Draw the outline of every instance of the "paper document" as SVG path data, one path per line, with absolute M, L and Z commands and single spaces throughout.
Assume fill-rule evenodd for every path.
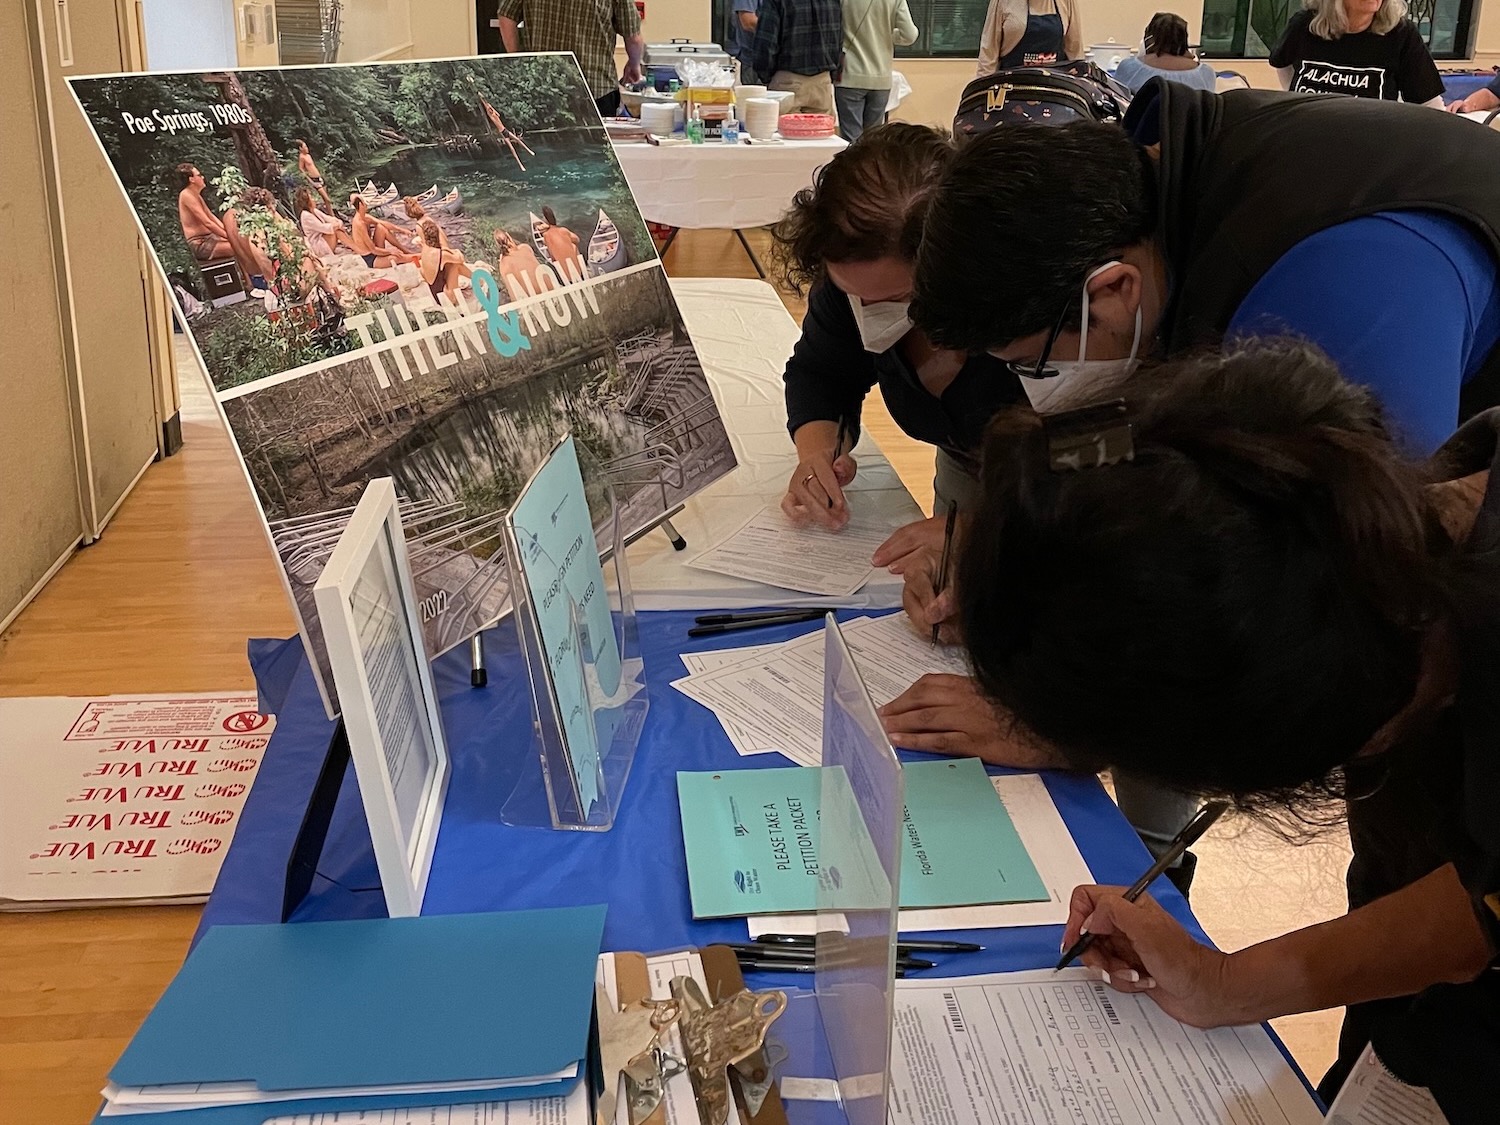
M 893 1125 L 1018 1125 L 1035 1122 L 1161 1125 L 1165 1122 L 1191 1122 L 1203 1125 L 1321 1125 L 1323 1118 L 1312 1096 L 1262 1025 L 1199 1031 L 1169 1018 L 1147 996 L 1116 993 L 1080 967 L 1056 973 L 1045 970 L 977 977 L 896 981 L 889 1120 Z
M 1407 1086 L 1391 1075 L 1376 1055 L 1372 1046 L 1367 1045 L 1330 1109 L 1326 1125 L 1447 1125 L 1447 1119 L 1427 1088 Z
M 1096 882 L 1040 776 L 1031 773 L 989 777 L 1045 887 L 1047 900 L 970 906 L 900 910 L 897 925 L 902 934 L 929 932 L 1064 924 L 1068 917 L 1070 896 L 1075 887 Z M 753 939 L 763 934 L 817 934 L 818 916 L 812 913 L 794 914 L 765 914 L 747 918 L 749 934 Z
M 674 687 L 715 712 L 745 754 L 776 750 L 803 766 L 821 765 L 823 697 L 823 631 L 815 630 L 769 652 L 673 682 Z M 931 673 L 966 674 L 961 654 L 950 646 L 932 646 L 900 612 L 879 617 L 855 619 L 841 624 L 841 630 L 876 707 L 882 706 L 899 696 L 921 676 Z
M 694 917 L 702 918 L 817 909 L 822 773 L 795 768 L 678 774 L 678 784 Z M 1047 890 L 978 760 L 915 762 L 904 767 L 906 802 L 902 834 L 901 901 L 914 906 L 948 906 L 977 902 L 1046 901 Z M 854 874 L 829 869 L 828 875 L 848 881 Z
M 567 1097 L 547 1097 L 508 1102 L 491 1102 L 444 1106 L 311 1113 L 271 1118 L 264 1125 L 592 1125 L 592 1116 L 586 1084 L 580 1083 Z
M 819 527 L 800 528 L 792 524 L 777 505 L 768 505 L 727 538 L 687 562 L 688 566 L 797 591 L 828 596 L 849 596 L 865 584 L 873 572 L 870 560 L 877 548 L 897 529 L 857 515 L 836 533 Z

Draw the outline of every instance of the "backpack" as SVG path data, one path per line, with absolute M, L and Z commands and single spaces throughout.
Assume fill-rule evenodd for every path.
M 1118 124 L 1123 118 L 1131 97 L 1130 92 L 1097 65 L 1084 59 L 1048 66 L 1007 68 L 969 83 L 963 91 L 954 120 L 953 134 L 960 143 L 1008 121 L 1060 125 L 1082 120 Z

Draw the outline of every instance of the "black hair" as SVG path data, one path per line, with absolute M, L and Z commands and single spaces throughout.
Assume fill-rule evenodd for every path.
M 550 206 L 543 206 L 542 211 L 544 220 L 551 226 L 558 226 L 558 221 L 554 212 Z
M 1144 45 L 1147 53 L 1163 56 L 1185 57 L 1189 55 L 1188 26 L 1184 18 L 1174 13 L 1156 13 L 1147 25 L 1144 34 Z
M 1006 346 L 1015 340 L 1050 328 L 1071 300 L 1066 326 L 1076 326 L 1079 291 L 1088 272 L 1148 237 L 1155 229 L 1155 177 L 1145 153 L 1117 125 L 1078 122 L 1060 126 L 1011 123 L 975 138 L 956 155 L 927 207 L 918 253 L 912 318 L 939 347 L 975 352 Z
M 812 186 L 797 192 L 787 213 L 772 229 L 779 281 L 798 294 L 824 277 L 827 263 L 874 261 L 888 256 L 915 261 L 925 206 L 956 150 L 948 133 L 932 127 L 894 121 L 869 130 L 817 171 Z
M 959 624 L 982 690 L 1080 769 L 1117 766 L 1185 791 L 1228 796 L 1251 808 L 1287 810 L 1341 792 L 1342 769 L 1411 698 L 1421 667 L 1423 641 L 1435 620 L 1500 621 L 1500 567 L 1492 556 L 1468 579 L 1433 513 L 1425 471 L 1398 453 L 1370 392 L 1344 381 L 1324 354 L 1303 343 L 1278 343 L 1173 362 L 1139 374 L 1126 386 L 1134 434 L 1134 460 L 1076 471 L 1049 470 L 1044 425 L 1032 412 L 1010 411 L 994 420 L 984 448 L 983 498 L 964 540 L 956 572 Z

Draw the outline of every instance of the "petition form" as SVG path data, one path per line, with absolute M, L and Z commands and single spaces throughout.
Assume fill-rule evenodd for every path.
M 730 536 L 688 562 L 689 566 L 796 591 L 828 596 L 848 596 L 864 585 L 873 571 L 870 560 L 876 549 L 897 529 L 885 523 L 854 517 L 839 531 L 794 526 L 777 505 L 768 505 Z
M 897 982 L 889 1121 L 896 1125 L 1319 1125 L 1324 1118 L 1294 1070 L 1261 1025 L 1201 1032 L 1176 1022 L 1144 996 L 1115 993 L 1082 968 Z

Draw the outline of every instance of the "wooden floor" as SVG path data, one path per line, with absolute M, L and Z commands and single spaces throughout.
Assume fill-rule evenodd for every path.
M 98 543 L 76 555 L 0 639 L 0 695 L 18 696 L 241 689 L 253 686 L 244 651 L 247 636 L 288 636 L 295 628 L 271 550 L 261 530 L 245 481 L 198 372 L 182 373 L 184 450 L 149 470 Z M 198 915 L 197 907 L 160 907 L 0 916 L 0 1124 L 75 1125 L 93 1116 L 104 1075 L 180 963 Z M 1262 934 L 1241 919 L 1246 894 L 1266 896 L 1277 926 L 1302 924 L 1288 906 L 1298 896 L 1278 894 L 1289 878 L 1302 890 L 1339 883 L 1337 849 L 1311 866 L 1292 861 L 1268 844 L 1243 871 L 1236 867 L 1231 839 L 1199 879 L 1220 891 L 1222 932 L 1205 916 L 1210 933 L 1231 949 Z M 667 257 L 668 271 L 677 276 L 755 276 L 731 233 L 684 231 Z M 932 450 L 901 435 L 881 408 L 866 414 L 865 425 L 924 508 L 931 504 Z M 1335 1026 L 1324 1014 L 1291 1022 L 1288 1043 L 1311 1072 L 1327 1062 Z M 788 297 L 788 307 L 800 321 L 803 305 Z M 751 239 L 759 255 L 767 250 L 764 235 Z

